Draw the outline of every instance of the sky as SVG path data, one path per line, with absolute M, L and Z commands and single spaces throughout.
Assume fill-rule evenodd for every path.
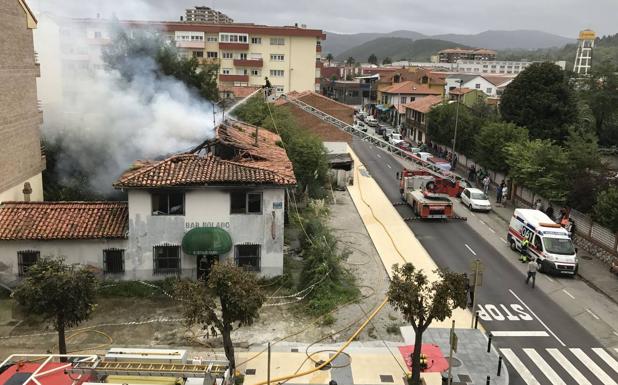
M 35 12 L 50 12 L 58 15 L 74 17 L 96 17 L 98 12 L 102 18 L 109 18 L 114 14 L 121 19 L 176 20 L 184 13 L 184 9 L 199 5 L 210 6 L 225 13 L 237 22 L 252 22 L 258 24 L 281 25 L 305 24 L 310 28 L 316 28 L 338 33 L 385 32 L 404 29 L 416 31 L 429 35 L 447 33 L 473 34 L 489 30 L 535 29 L 568 37 L 576 37 L 581 29 L 590 28 L 602 35 L 618 33 L 618 26 L 615 21 L 618 14 L 618 0 L 444 0 L 440 2 L 423 0 L 200 0 L 26 0 Z

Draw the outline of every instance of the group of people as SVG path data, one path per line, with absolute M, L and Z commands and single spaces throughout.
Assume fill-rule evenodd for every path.
M 560 209 L 560 214 L 558 218 L 555 218 L 555 214 L 554 209 L 550 201 L 545 209 L 541 200 L 542 199 L 537 199 L 534 204 L 534 209 L 544 212 L 547 216 L 558 223 L 564 228 L 571 234 L 573 234 L 575 229 L 575 224 L 574 220 L 570 216 L 570 209 L 564 207 Z

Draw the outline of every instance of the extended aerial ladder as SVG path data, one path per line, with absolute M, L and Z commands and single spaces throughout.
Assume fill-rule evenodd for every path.
M 199 364 L 177 363 L 128 362 L 122 361 L 115 361 L 97 360 L 95 361 L 89 361 L 77 362 L 74 366 L 67 370 L 67 372 L 82 374 L 93 373 L 100 375 L 148 376 L 173 377 L 190 377 L 203 378 L 212 377 L 213 379 L 217 377 L 221 378 L 226 376 L 229 365 L 227 361 L 209 361 Z

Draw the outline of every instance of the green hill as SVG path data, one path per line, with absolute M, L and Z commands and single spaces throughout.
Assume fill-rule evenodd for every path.
M 391 37 L 382 37 L 367 42 L 347 50 L 336 56 L 336 60 L 345 60 L 351 56 L 358 62 L 366 62 L 368 58 L 371 54 L 375 54 L 378 58 L 380 63 L 385 57 L 389 57 L 394 61 L 400 60 L 423 61 L 429 61 L 431 55 L 435 55 L 439 51 L 443 49 L 456 47 L 465 48 L 471 48 L 466 46 L 443 40 L 433 39 L 426 39 L 412 40 L 407 38 Z

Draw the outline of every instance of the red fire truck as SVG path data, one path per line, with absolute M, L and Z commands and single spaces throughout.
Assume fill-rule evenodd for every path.
M 443 194 L 453 197 L 459 197 L 464 189 L 469 186 L 466 181 L 460 178 L 456 177 L 452 174 L 448 176 L 422 169 L 416 169 L 412 170 L 404 168 L 401 173 L 400 178 L 400 192 L 403 196 L 407 184 L 413 183 L 415 188 L 418 189 L 426 190 L 432 193 Z
M 403 199 L 407 204 L 411 206 L 416 216 L 422 219 L 448 219 L 453 217 L 453 204 L 449 197 L 449 194 L 440 191 L 449 191 L 454 192 L 455 190 L 451 189 L 447 190 L 442 180 L 435 178 L 432 174 L 423 172 L 422 170 L 410 170 L 404 169 L 400 178 L 400 190 Z M 442 182 L 438 188 L 436 182 Z M 446 183 L 451 183 L 447 180 Z

